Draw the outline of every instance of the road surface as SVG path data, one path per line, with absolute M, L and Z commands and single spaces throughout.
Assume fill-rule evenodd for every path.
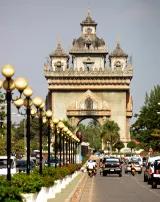
M 105 177 L 99 175 L 99 172 L 96 176 L 92 177 L 93 178 L 88 177 L 85 185 L 82 191 L 80 202 L 152 202 L 150 201 L 159 202 L 160 200 L 160 185 L 158 185 L 157 189 L 152 189 L 150 184 L 149 186 L 146 182 L 143 182 L 143 173 L 141 174 L 136 174 L 134 177 L 130 174 L 125 174 L 121 177 L 114 175 L 109 175 Z

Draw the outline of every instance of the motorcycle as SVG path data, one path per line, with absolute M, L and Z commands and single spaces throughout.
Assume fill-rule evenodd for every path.
M 134 177 L 136 173 L 136 172 L 135 168 L 131 168 L 131 173 Z
M 95 175 L 94 169 L 88 169 L 88 175 L 91 177 Z

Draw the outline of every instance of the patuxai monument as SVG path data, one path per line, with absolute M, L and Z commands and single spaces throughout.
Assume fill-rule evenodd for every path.
M 80 37 L 76 39 L 73 39 L 72 46 L 68 54 L 63 49 L 60 42 L 57 44 L 57 48 L 50 54 L 47 62 L 44 66 L 44 74 L 48 84 L 47 106 L 54 112 L 54 116 L 61 119 L 68 119 L 72 125 L 76 126 L 83 120 L 87 118 L 92 118 L 102 124 L 108 119 L 116 122 L 120 128 L 120 139 L 126 144 L 130 139 L 129 121 L 132 116 L 132 100 L 130 92 L 130 84 L 133 74 L 132 66 L 128 60 L 128 56 L 121 47 L 118 41 L 115 48 L 112 52 L 108 52 L 106 43 L 105 43 L 104 39 L 98 37 L 96 32 L 97 28 L 97 24 L 91 17 L 90 13 L 88 13 L 86 19 L 80 23 L 81 29 Z

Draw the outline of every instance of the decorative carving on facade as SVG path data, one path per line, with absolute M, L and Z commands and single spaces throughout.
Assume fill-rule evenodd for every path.
M 47 65 L 48 68 L 46 70 L 46 64 L 44 67 L 44 73 L 45 77 L 49 77 L 64 76 L 95 76 L 96 74 L 97 78 L 99 76 L 119 76 L 117 77 L 123 76 L 121 77 L 129 76 L 133 77 L 133 70 L 131 66 L 129 64 L 123 71 L 122 68 L 116 68 L 112 69 L 109 67 L 103 68 L 105 69 L 100 68 L 90 69 L 90 71 L 86 71 L 88 70 L 82 68 L 78 69 L 80 70 L 71 68 L 65 69 L 64 71 L 60 71 L 56 70 L 54 71 Z
M 67 109 L 67 115 L 70 116 L 104 116 L 110 116 L 111 111 L 109 106 L 107 102 L 95 95 L 92 91 L 88 90 L 83 94 L 83 95 L 78 98 L 80 99 L 75 100 Z

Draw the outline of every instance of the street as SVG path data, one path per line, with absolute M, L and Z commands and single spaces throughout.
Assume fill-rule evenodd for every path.
M 143 172 L 141 175 L 137 174 L 134 177 L 130 174 L 124 174 L 124 172 L 122 177 L 120 177 L 116 175 L 109 175 L 105 177 L 99 175 L 99 172 L 97 175 L 91 178 L 89 177 L 88 176 L 86 184 L 84 187 L 81 198 L 80 202 L 143 202 L 160 201 L 160 185 L 158 185 L 157 189 L 152 189 L 150 184 L 149 186 L 146 182 L 143 182 Z

